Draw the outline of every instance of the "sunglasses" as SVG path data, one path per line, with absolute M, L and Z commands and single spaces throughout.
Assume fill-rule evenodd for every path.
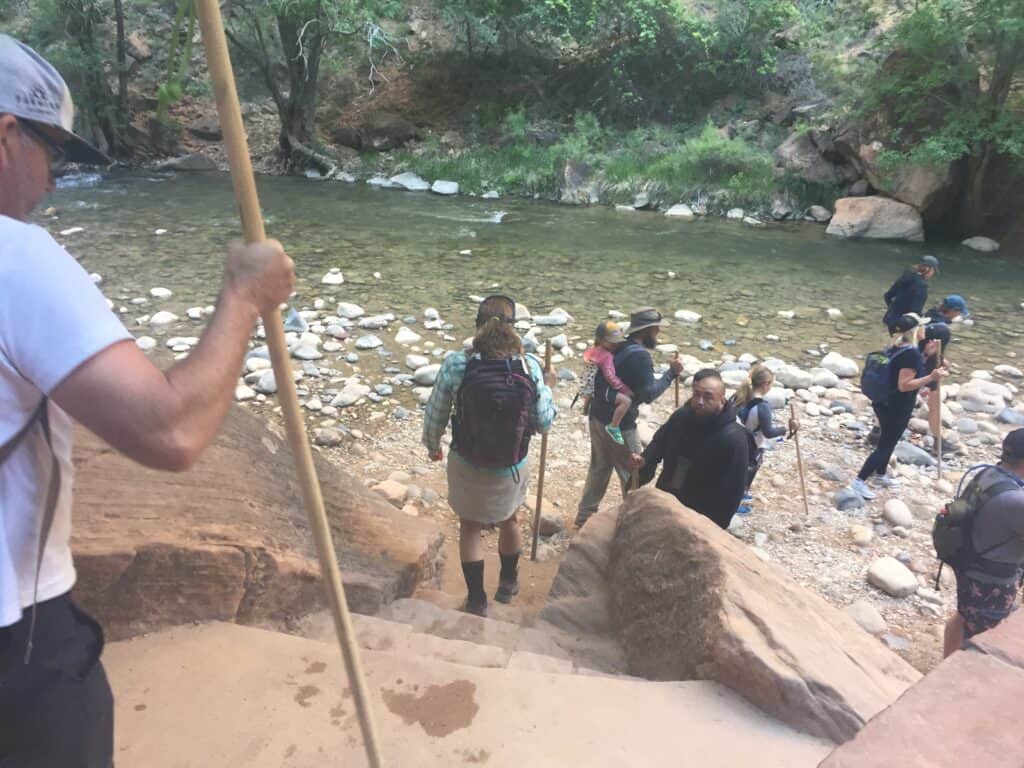
M 64 146 L 51 137 L 44 131 L 29 121 L 23 120 L 17 121 L 21 127 L 39 143 L 42 144 L 49 154 L 49 163 L 51 172 L 56 173 L 63 167 L 66 156 L 66 152 Z

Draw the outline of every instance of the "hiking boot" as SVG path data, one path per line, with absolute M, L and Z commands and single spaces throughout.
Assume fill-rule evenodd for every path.
M 462 609 L 463 612 L 485 618 L 487 617 L 488 609 L 488 602 L 485 594 L 482 599 L 475 599 L 468 597 Z
M 626 445 L 620 428 L 610 425 L 605 426 L 605 430 L 612 439 L 615 442 L 620 445 Z
M 873 487 L 881 489 L 892 489 L 899 488 L 901 484 L 900 480 L 886 474 L 884 475 L 877 475 L 870 479 Z
M 876 498 L 876 494 L 870 489 L 864 481 L 859 478 L 855 478 L 850 486 L 851 490 L 866 500 L 871 500 Z
M 519 591 L 519 585 L 517 580 L 512 581 L 499 581 L 499 585 L 495 593 L 494 598 L 496 601 L 504 604 L 509 604 L 514 596 L 518 595 Z
M 737 508 L 736 514 L 743 516 L 751 514 L 752 510 L 752 507 L 746 504 L 742 504 Z

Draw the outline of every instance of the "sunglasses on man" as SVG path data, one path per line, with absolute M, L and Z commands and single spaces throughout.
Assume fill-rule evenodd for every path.
M 51 173 L 55 174 L 60 171 L 64 164 L 66 155 L 64 146 L 30 121 L 21 119 L 17 122 L 26 132 L 46 149 L 49 156 L 49 164 Z

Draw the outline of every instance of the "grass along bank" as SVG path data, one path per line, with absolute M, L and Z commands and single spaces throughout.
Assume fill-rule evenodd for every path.
M 560 131 L 538 124 L 531 124 L 522 109 L 508 113 L 496 131 L 475 133 L 464 147 L 453 147 L 434 136 L 412 150 L 363 157 L 363 172 L 390 174 L 409 171 L 429 180 L 442 179 L 458 182 L 463 193 L 479 195 L 492 190 L 507 195 L 558 200 L 565 184 L 565 165 L 572 164 L 589 176 L 585 184 L 596 190 L 601 204 L 631 204 L 639 193 L 647 193 L 652 205 L 692 204 L 700 212 L 722 213 L 734 207 L 767 212 L 777 199 L 798 211 L 812 204 L 830 205 L 839 194 L 836 188 L 811 184 L 776 169 L 770 150 L 783 138 L 755 127 L 717 128 L 711 123 L 687 127 L 646 126 L 627 131 L 604 127 L 591 113 L 577 113 L 570 128 Z

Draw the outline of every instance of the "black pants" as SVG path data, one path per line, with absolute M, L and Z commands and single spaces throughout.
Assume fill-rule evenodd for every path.
M 882 475 L 886 473 L 890 459 L 909 422 L 911 416 L 913 412 L 912 408 L 893 408 L 886 403 L 872 405 L 880 426 L 880 433 L 877 445 L 865 462 L 858 476 L 861 480 L 866 480 L 874 473 Z
M 30 608 L 16 625 L 0 628 L 0 768 L 110 768 L 113 764 L 113 696 L 99 658 L 103 647 L 103 635 L 100 626 L 72 603 L 68 594 L 38 604 L 30 663 L 24 664 L 31 617 Z

